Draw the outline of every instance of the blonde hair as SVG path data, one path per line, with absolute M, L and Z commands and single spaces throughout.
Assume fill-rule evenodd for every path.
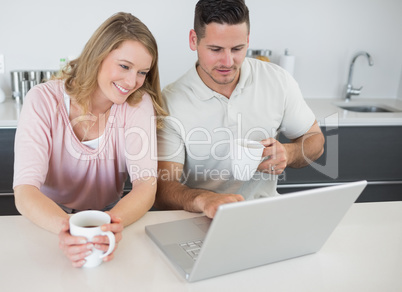
M 98 85 L 97 78 L 100 67 L 103 61 L 110 52 L 118 48 L 124 41 L 131 40 L 137 41 L 144 45 L 152 57 L 152 63 L 143 86 L 130 95 L 127 99 L 127 103 L 133 106 L 142 100 L 143 93 L 148 93 L 151 97 L 157 117 L 157 125 L 159 129 L 162 125 L 162 118 L 167 115 L 163 107 L 163 101 L 161 93 L 158 65 L 158 50 L 156 41 L 149 29 L 137 18 L 129 13 L 119 12 L 108 19 L 96 30 L 85 46 L 80 56 L 76 59 L 69 62 L 64 70 L 63 69 L 59 78 L 65 81 L 65 87 L 66 91 L 83 110 L 87 114 L 91 98 Z

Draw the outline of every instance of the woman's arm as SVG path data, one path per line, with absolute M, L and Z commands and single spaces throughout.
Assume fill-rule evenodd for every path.
M 52 200 L 46 196 L 37 188 L 31 185 L 17 185 L 14 189 L 15 202 L 17 209 L 21 214 L 40 227 L 57 234 L 61 231 L 64 222 L 69 216 Z
M 85 237 L 72 236 L 69 231 L 69 215 L 66 213 L 53 201 L 40 192 L 38 188 L 30 185 L 19 185 L 14 188 L 15 202 L 17 208 L 20 213 L 35 224 L 51 232 L 59 234 L 59 246 L 70 261 L 74 267 L 80 267 L 85 264 L 85 257 L 91 254 L 94 246 L 103 250 L 107 249 L 105 240 L 102 236 L 97 237 L 91 242 L 87 242 Z M 112 224 L 108 224 L 106 228 L 116 230 L 116 242 L 120 242 L 123 227 L 119 220 L 112 215 Z M 108 261 L 113 258 L 113 253 L 103 260 Z
M 141 218 L 152 206 L 155 200 L 156 186 L 156 177 L 147 177 L 135 180 L 132 184 L 132 190 L 125 196 L 108 212 L 112 219 L 112 223 L 103 225 L 102 228 L 103 231 L 110 231 L 114 233 L 116 240 L 116 249 L 118 243 L 122 238 L 122 232 L 124 227 L 129 225 Z M 108 248 L 108 238 L 104 236 L 97 236 L 94 240 L 95 247 L 106 252 Z M 113 252 L 102 260 L 107 261 L 112 260 L 114 256 L 114 252 Z M 79 267 L 85 263 L 82 259 L 80 261 L 72 264 Z
M 125 196 L 111 209 L 109 213 L 112 214 L 121 219 L 123 226 L 127 226 L 138 220 L 140 218 L 151 208 L 155 200 L 156 189 L 157 183 L 155 177 L 147 177 L 143 178 L 140 178 L 132 182 L 132 190 Z
M 71 236 L 69 232 L 69 226 L 68 221 L 69 215 L 62 210 L 56 203 L 41 193 L 39 189 L 34 186 L 28 185 L 19 185 L 14 188 L 15 203 L 19 212 L 28 219 L 40 227 L 52 232 L 59 234 L 59 246 L 75 267 L 81 267 L 85 262 L 84 258 L 90 254 L 93 246 L 93 243 L 88 243 L 84 237 L 79 237 Z

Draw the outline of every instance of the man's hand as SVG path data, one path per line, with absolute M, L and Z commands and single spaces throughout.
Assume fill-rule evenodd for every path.
M 282 173 L 286 167 L 299 168 L 306 166 L 317 159 L 323 154 L 325 139 L 317 122 L 315 121 L 311 128 L 303 135 L 295 139 L 292 139 L 290 143 L 282 144 L 273 138 L 269 138 L 260 142 L 267 148 L 264 149 L 262 157 L 268 157 L 259 165 L 258 170 L 262 172 L 266 172 L 277 175 Z
M 287 152 L 286 147 L 274 138 L 269 138 L 260 142 L 265 146 L 262 156 L 268 158 L 259 164 L 258 171 L 265 172 L 277 175 L 282 173 L 288 164 L 288 156 Z
M 232 203 L 242 201 L 245 199 L 241 195 L 233 194 L 221 194 L 210 192 L 203 192 L 197 196 L 194 200 L 194 209 L 199 209 L 199 211 L 204 213 L 207 217 L 212 218 L 214 217 L 219 206 L 223 204 Z

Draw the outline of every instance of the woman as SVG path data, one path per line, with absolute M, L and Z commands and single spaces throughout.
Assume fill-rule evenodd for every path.
M 159 81 L 157 44 L 150 31 L 140 20 L 128 13 L 117 13 L 104 22 L 96 31 L 86 45 L 80 57 L 70 62 L 59 78 L 39 85 L 30 90 L 25 100 L 16 134 L 15 152 L 14 189 L 16 206 L 20 213 L 41 227 L 59 234 L 60 246 L 75 267 L 81 267 L 85 262 L 84 258 L 91 253 L 92 247 L 107 250 L 107 237 L 97 237 L 93 243 L 86 243 L 84 238 L 74 237 L 69 234 L 68 213 L 91 209 L 108 211 L 112 218 L 112 223 L 101 227 L 115 233 L 116 241 L 120 241 L 123 228 L 143 216 L 152 206 L 155 198 L 157 169 L 156 152 L 156 125 L 161 125 L 154 116 L 164 116 Z M 124 184 L 128 174 L 132 183 L 132 190 L 122 198 Z M 113 259 L 113 253 L 104 260 Z

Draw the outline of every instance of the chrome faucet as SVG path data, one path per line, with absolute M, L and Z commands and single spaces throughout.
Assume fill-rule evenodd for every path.
M 359 56 L 366 56 L 368 60 L 369 66 L 373 66 L 373 62 L 372 58 L 369 53 L 368 53 L 364 51 L 360 51 L 362 52 L 358 52 L 353 58 L 351 62 L 349 70 L 348 81 L 346 89 L 346 92 L 345 99 L 348 103 L 351 99 L 351 96 L 354 95 L 359 95 L 361 90 L 363 87 L 358 88 L 353 88 L 352 81 L 352 79 L 354 64 L 356 60 Z

